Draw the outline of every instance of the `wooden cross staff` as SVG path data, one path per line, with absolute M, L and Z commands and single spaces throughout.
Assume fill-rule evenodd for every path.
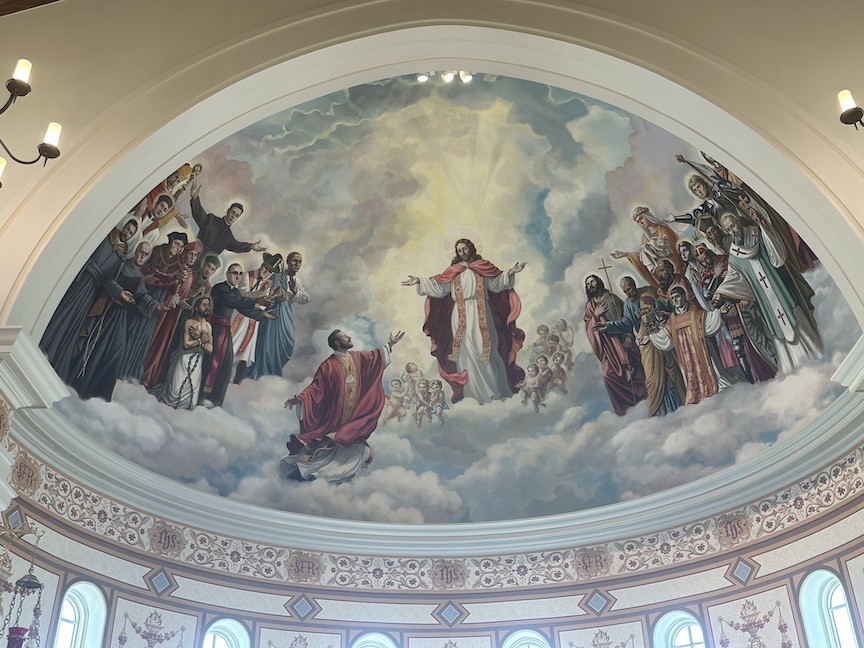
M 605 260 L 601 256 L 601 266 L 596 269 L 603 271 L 606 279 L 606 283 L 607 289 L 611 289 L 611 282 L 607 271 L 613 267 L 613 266 L 605 264 Z

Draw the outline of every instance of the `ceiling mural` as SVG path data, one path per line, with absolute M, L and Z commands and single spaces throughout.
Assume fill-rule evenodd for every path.
M 734 170 L 639 117 L 597 100 L 538 83 L 480 74 L 468 82 L 400 77 L 347 89 L 269 117 L 223 140 L 173 173 L 131 209 L 95 250 L 62 299 L 39 345 L 75 395 L 57 406 L 94 440 L 151 471 L 203 490 L 250 503 L 312 515 L 385 522 L 463 522 L 513 519 L 576 511 L 653 494 L 754 458 L 800 430 L 841 392 L 829 379 L 860 334 L 859 324 L 806 241 Z

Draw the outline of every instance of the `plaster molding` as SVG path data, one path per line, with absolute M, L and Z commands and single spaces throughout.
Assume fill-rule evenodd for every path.
M 440 528 L 416 527 L 415 537 L 396 525 L 330 522 L 329 542 L 340 546 L 310 549 L 310 538 L 285 525 L 279 513 L 248 506 L 245 517 L 232 517 L 244 507 L 224 499 L 220 521 L 230 530 L 221 533 L 180 521 L 176 518 L 201 498 L 176 492 L 174 517 L 167 518 L 127 504 L 115 496 L 110 497 L 62 474 L 20 445 L 6 441 L 8 449 L 15 454 L 15 475 L 22 475 L 20 494 L 35 506 L 82 531 L 159 560 L 178 561 L 191 568 L 270 583 L 302 585 L 356 591 L 498 591 L 532 587 L 567 587 L 619 576 L 635 575 L 707 559 L 722 559 L 727 552 L 739 553 L 749 544 L 795 531 L 802 523 L 831 514 L 838 507 L 864 495 L 864 447 L 859 447 L 785 488 L 755 497 L 739 507 L 678 525 L 665 524 L 662 529 L 590 543 L 575 529 L 567 538 L 536 532 L 551 522 L 547 520 L 492 525 L 478 524 Z M 260 542 L 250 538 L 271 523 L 270 533 L 277 541 Z M 497 551 L 513 538 L 521 548 L 518 552 Z M 526 549 L 524 545 L 541 544 L 551 536 L 556 547 Z M 418 536 L 431 533 L 438 542 L 418 544 Z M 489 531 L 510 526 L 511 536 L 493 535 Z M 32 419 L 31 412 L 16 418 L 15 434 L 24 418 Z M 317 526 L 321 521 L 303 516 L 305 524 Z M 517 530 L 526 530 L 540 538 L 521 535 Z M 454 558 L 453 547 L 463 553 Z M 306 545 L 293 544 L 299 537 Z
M 830 379 L 846 387 L 851 391 L 864 391 L 864 335 L 856 343 Z
M 40 349 L 21 327 L 0 327 L 0 392 L 7 400 L 13 411 L 22 408 L 47 408 L 59 400 L 69 395 L 69 390 L 61 381 Z
M 749 462 L 717 472 L 706 478 L 657 494 L 596 509 L 542 518 L 481 523 L 420 525 L 368 523 L 321 518 L 259 507 L 201 492 L 141 468 L 91 440 L 55 410 L 20 410 L 13 421 L 13 436 L 41 463 L 69 479 L 70 475 L 81 489 L 116 499 L 123 507 L 182 526 L 221 536 L 235 537 L 242 528 L 242 540 L 296 549 L 341 552 L 348 545 L 356 552 L 375 556 L 450 557 L 553 551 L 566 547 L 588 547 L 693 524 L 693 510 L 703 515 L 722 516 L 789 488 L 796 476 L 816 473 L 859 446 L 864 435 L 864 395 L 848 391 L 835 400 L 817 420 L 796 435 Z

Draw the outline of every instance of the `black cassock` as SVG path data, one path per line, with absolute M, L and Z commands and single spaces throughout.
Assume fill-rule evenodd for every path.
M 257 320 L 261 319 L 265 311 L 256 308 L 256 298 L 244 296 L 238 288 L 232 287 L 225 281 L 212 287 L 211 294 L 212 314 L 210 318 L 213 337 L 213 352 L 204 367 L 202 382 L 202 398 L 210 401 L 216 405 L 222 405 L 230 382 L 234 356 L 231 323 L 233 311 L 236 310 L 243 315 Z
M 119 249 L 125 251 L 125 245 L 119 242 L 118 233 L 116 229 L 102 241 L 83 267 L 65 293 L 53 315 L 43 335 L 39 345 L 62 380 L 69 385 L 75 374 L 73 358 L 81 351 L 76 347 L 83 324 L 94 302 L 101 291 L 116 278 L 123 261 Z
M 73 369 L 74 374 L 70 383 L 83 399 L 99 397 L 109 402 L 112 398 L 114 388 L 118 379 L 127 345 L 129 330 L 129 316 L 136 308 L 147 317 L 153 317 L 160 302 L 152 298 L 146 289 L 140 269 L 131 259 L 122 265 L 117 279 L 109 282 L 105 290 L 101 291 L 87 315 L 78 344 L 79 352 L 74 359 Z M 121 300 L 120 295 L 124 290 L 133 294 L 136 304 L 129 304 Z

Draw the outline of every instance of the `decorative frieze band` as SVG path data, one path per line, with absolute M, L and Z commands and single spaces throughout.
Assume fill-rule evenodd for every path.
M 11 478 L 14 489 L 39 507 L 86 531 L 136 550 L 204 569 L 270 581 L 349 589 L 400 590 L 490 590 L 566 584 L 641 572 L 706 557 L 792 529 L 803 521 L 818 516 L 859 495 L 864 485 L 861 447 L 827 468 L 777 493 L 721 515 L 651 535 L 602 544 L 528 553 L 460 558 L 379 557 L 329 553 L 261 544 L 185 526 L 132 508 L 74 482 L 18 446 L 8 435 L 3 441 L 10 455 L 15 457 Z

